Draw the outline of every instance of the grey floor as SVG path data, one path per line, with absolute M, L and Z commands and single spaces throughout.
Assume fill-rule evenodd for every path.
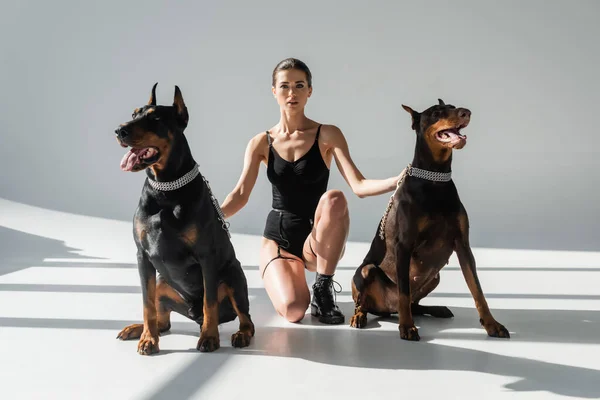
M 2 399 L 206 399 L 281 399 L 390 398 L 510 399 L 600 398 L 600 253 L 483 249 L 474 249 L 481 282 L 494 316 L 512 332 L 510 341 L 488 338 L 478 323 L 477 313 L 454 256 L 442 273 L 442 282 L 426 303 L 449 305 L 456 317 L 450 320 L 416 319 L 422 341 L 414 343 L 399 340 L 396 319 L 370 317 L 368 328 L 358 331 L 347 326 L 324 326 L 307 315 L 301 323 L 291 324 L 278 317 L 267 297 L 258 273 L 257 258 L 258 237 L 236 234 L 232 237 L 250 285 L 251 311 L 258 330 L 250 347 L 241 350 L 230 348 L 229 337 L 236 329 L 235 322 L 220 326 L 221 350 L 207 355 L 195 351 L 199 327 L 176 315 L 171 332 L 161 337 L 159 355 L 144 358 L 136 353 L 136 341 L 122 342 L 114 338 L 121 328 L 142 318 L 141 296 L 129 223 L 56 212 L 0 199 L 0 355 Z M 349 243 L 336 275 L 343 288 L 337 299 L 348 318 L 351 314 L 350 278 L 368 248 L 368 243 Z

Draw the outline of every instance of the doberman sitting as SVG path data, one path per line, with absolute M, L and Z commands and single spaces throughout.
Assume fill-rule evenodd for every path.
M 254 332 L 254 325 L 250 317 L 247 281 L 230 240 L 229 232 L 221 211 L 208 183 L 199 172 L 184 133 L 189 117 L 180 89 L 176 86 L 173 106 L 156 106 L 156 84 L 154 84 L 149 104 L 135 110 L 130 121 L 120 125 L 116 131 L 117 140 L 122 147 L 131 147 L 122 160 L 121 169 L 136 172 L 146 169 L 147 176 L 133 222 L 133 235 L 137 250 L 137 258 L 143 298 L 143 324 L 129 325 L 116 337 L 123 340 L 139 338 L 138 353 L 148 355 L 159 351 L 159 334 L 170 329 L 170 312 L 174 311 L 195 321 L 202 327 L 197 349 L 202 352 L 212 352 L 220 347 L 218 325 L 239 318 L 239 331 L 231 336 L 232 347 L 248 347 Z
M 467 138 L 459 132 L 469 124 L 471 112 L 464 108 L 457 108 L 438 99 L 439 103 L 419 113 L 407 106 L 402 106 L 412 117 L 412 129 L 416 131 L 416 144 L 413 162 L 406 169 L 396 191 L 392 196 L 369 251 L 352 279 L 352 295 L 356 306 L 350 325 L 357 328 L 363 328 L 367 322 L 367 313 L 382 316 L 398 313 L 400 338 L 415 341 L 421 339 L 414 324 L 413 315 L 428 315 L 441 318 L 454 317 L 447 307 L 419 305 L 419 301 L 433 291 L 440 282 L 439 272 L 448 261 L 452 253 L 456 251 L 462 272 L 474 300 L 482 324 L 489 336 L 509 338 L 509 331 L 494 319 L 489 309 L 477 276 L 475 261 L 469 242 L 469 224 L 467 215 L 451 177 L 452 150 L 464 148 Z

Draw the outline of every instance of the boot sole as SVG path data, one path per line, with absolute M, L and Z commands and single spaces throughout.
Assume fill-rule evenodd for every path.
M 326 317 L 321 314 L 316 306 L 312 305 L 311 306 L 311 315 L 315 317 L 318 317 L 319 322 L 326 324 L 337 325 L 335 324 L 340 324 L 344 323 L 345 319 L 345 317 L 344 316 L 336 317 Z

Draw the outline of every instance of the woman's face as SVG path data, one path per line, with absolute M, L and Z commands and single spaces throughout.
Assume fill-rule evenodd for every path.
M 312 92 L 312 87 L 309 88 L 306 75 L 303 71 L 295 69 L 289 69 L 287 70 L 282 70 L 277 72 L 275 85 L 272 89 L 274 95 L 278 103 L 282 109 L 291 110 L 302 110 L 305 106 Z

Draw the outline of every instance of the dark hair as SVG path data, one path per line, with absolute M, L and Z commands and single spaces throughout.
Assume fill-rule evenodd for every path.
M 312 75 L 307 65 L 302 61 L 295 58 L 288 58 L 279 62 L 273 71 L 272 78 L 272 85 L 275 86 L 276 80 L 276 75 L 279 71 L 284 70 L 294 69 L 302 71 L 306 74 L 308 87 L 312 87 Z

